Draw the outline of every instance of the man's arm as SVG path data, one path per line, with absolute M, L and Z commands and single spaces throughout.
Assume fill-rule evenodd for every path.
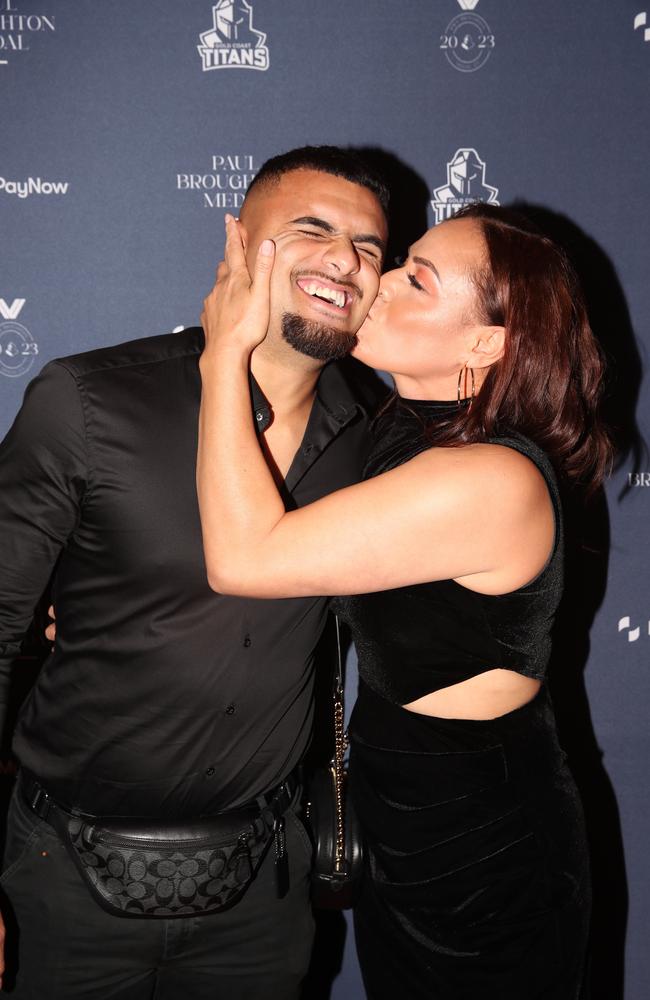
M 53 362 L 28 387 L 23 405 L 10 431 L 0 446 L 0 544 L 2 548 L 0 578 L 0 725 L 3 730 L 9 693 L 10 666 L 19 651 L 22 640 L 61 551 L 79 521 L 81 504 L 88 485 L 88 465 L 84 414 L 76 380 L 62 364 Z

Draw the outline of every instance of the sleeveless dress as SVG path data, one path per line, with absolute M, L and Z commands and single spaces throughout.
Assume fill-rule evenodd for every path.
M 590 905 L 589 868 L 581 804 L 557 738 L 547 685 L 525 706 L 493 720 L 479 721 L 424 716 L 400 707 L 421 696 L 499 666 L 543 680 L 550 649 L 550 633 L 562 588 L 562 526 L 558 489 L 549 461 L 535 445 L 519 435 L 504 433 L 492 441 L 519 450 L 536 464 L 546 480 L 555 511 L 556 537 L 550 560 L 535 580 L 513 593 L 498 597 L 476 594 L 450 580 L 337 599 L 337 611 L 349 625 L 358 652 L 360 689 L 350 724 L 350 788 L 366 840 L 367 871 L 355 918 L 358 953 L 368 997 L 372 1000 L 573 1000 L 580 996 Z M 379 422 L 377 441 L 367 464 L 366 479 L 403 463 L 431 444 L 431 431 L 449 416 L 451 404 L 399 400 Z

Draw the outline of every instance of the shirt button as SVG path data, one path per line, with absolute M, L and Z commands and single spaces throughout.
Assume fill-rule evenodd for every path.
M 231 703 L 226 707 L 225 712 L 226 715 L 233 715 L 235 712 L 235 705 Z
M 215 773 L 215 769 L 214 767 L 210 767 L 206 769 L 205 773 L 207 777 L 212 777 Z

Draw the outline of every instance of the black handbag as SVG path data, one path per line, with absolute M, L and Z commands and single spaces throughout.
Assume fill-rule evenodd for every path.
M 74 814 L 58 806 L 32 776 L 21 776 L 22 794 L 32 809 L 55 828 L 94 899 L 106 911 L 116 916 L 139 918 L 165 918 L 198 916 L 229 908 L 240 900 L 253 878 L 271 840 L 276 840 L 276 868 L 286 867 L 286 858 L 283 814 L 295 793 L 295 782 L 287 780 L 274 792 L 248 805 L 210 817 L 189 821 L 164 822 L 144 819 L 99 818 Z
M 363 852 L 361 831 L 348 788 L 345 754 L 348 739 L 344 729 L 344 692 L 339 619 L 335 619 L 337 656 L 333 692 L 334 726 L 334 755 L 328 766 L 315 770 L 308 785 L 306 814 L 314 845 L 314 861 L 311 885 L 312 902 L 315 907 L 326 909 L 344 909 L 353 906 L 358 894 L 363 872 Z

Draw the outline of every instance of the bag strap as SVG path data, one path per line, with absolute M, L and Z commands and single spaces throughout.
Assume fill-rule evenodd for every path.
M 336 835 L 334 865 L 334 875 L 344 876 L 347 869 L 345 854 L 344 801 L 344 787 L 345 773 L 344 758 L 346 746 L 346 735 L 344 727 L 344 694 L 343 671 L 339 618 L 335 614 L 336 648 L 336 666 L 333 689 L 334 727 L 334 756 L 331 762 L 331 768 L 334 782 L 336 815 L 335 819 Z

